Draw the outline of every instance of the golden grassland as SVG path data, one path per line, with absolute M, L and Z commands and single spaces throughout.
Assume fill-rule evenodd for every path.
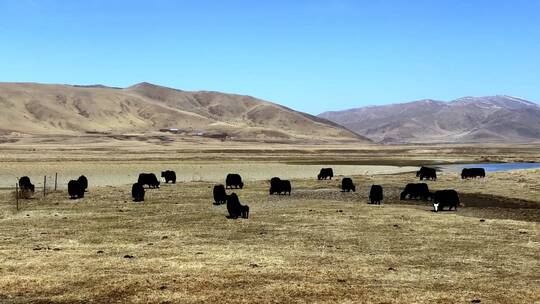
M 399 193 L 405 184 L 416 180 L 413 173 L 352 176 L 358 187 L 357 193 L 341 193 L 338 188 L 340 176 L 331 181 L 318 181 L 313 178 L 293 179 L 293 194 L 289 196 L 268 196 L 268 181 L 248 181 L 244 190 L 236 190 L 242 202 L 251 206 L 250 219 L 227 220 L 225 206 L 212 206 L 212 182 L 183 182 L 147 192 L 145 203 L 131 203 L 130 185 L 91 187 L 83 200 L 69 200 L 64 190 L 22 201 L 20 210 L 16 212 L 12 190 L 0 190 L 0 303 L 299 303 L 471 303 L 474 299 L 486 303 L 536 303 L 540 301 L 540 169 L 489 174 L 485 180 L 460 180 L 456 173 L 443 173 L 437 182 L 428 182 L 431 189 L 457 188 L 465 205 L 457 211 L 434 213 L 426 202 L 399 202 Z M 346 158 L 339 151 L 305 152 L 295 148 L 278 153 L 260 151 L 242 160 L 259 163 L 261 155 L 278 158 L 285 163 L 324 163 Z M 48 159 L 47 149 L 36 158 L 7 149 L 3 151 L 4 164 Z M 385 189 L 385 202 L 381 206 L 367 205 L 367 192 L 371 184 L 382 184 Z M 206 151 L 212 161 L 228 159 L 228 152 Z M 135 164 L 144 160 L 145 154 L 123 155 Z M 368 158 L 368 152 L 350 152 L 351 159 Z M 442 158 L 446 152 L 421 155 L 417 158 Z M 87 162 L 99 162 L 99 153 L 89 149 L 88 157 L 97 157 Z M 503 158 L 512 156 L 510 152 L 498 152 L 492 155 Z M 472 161 L 464 151 L 454 157 Z M 78 152 L 71 151 L 63 156 L 76 159 Z M 104 159 L 109 160 L 114 151 L 104 151 Z M 516 153 L 514 157 L 527 159 L 532 156 Z M 398 157 L 395 148 L 386 157 Z M 182 158 L 188 154 L 177 152 L 172 156 Z M 206 153 L 196 159 L 203 163 Z
M 400 205 L 396 197 L 397 190 L 388 185 L 387 201 L 381 206 L 367 205 L 366 193 L 340 193 L 333 181 L 296 180 L 292 197 L 267 196 L 267 182 L 249 182 L 244 190 L 238 190 L 241 200 L 251 206 L 251 218 L 247 220 L 227 220 L 225 206 L 212 206 L 211 183 L 184 183 L 148 191 L 146 203 L 131 203 L 129 187 L 107 187 L 91 189 L 84 200 L 69 201 L 65 192 L 53 193 L 46 198 L 24 201 L 20 211 L 16 212 L 8 193 L 3 193 L 1 226 L 0 300 L 4 303 L 38 302 L 49 303 L 68 303 L 93 301 L 100 303 L 250 302 L 265 303 L 291 302 L 440 303 L 468 302 L 479 298 L 484 303 L 533 303 L 539 300 L 538 255 L 540 251 L 537 209 L 517 210 L 503 209 L 508 213 L 525 211 L 534 214 L 536 218 L 502 219 L 487 208 L 465 207 L 456 212 L 432 213 L 428 205 Z

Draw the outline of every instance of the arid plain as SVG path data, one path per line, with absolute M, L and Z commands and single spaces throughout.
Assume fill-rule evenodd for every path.
M 117 138 L 88 135 L 84 137 L 28 137 L 5 141 L 0 147 L 0 303 L 287 303 L 475 303 L 537 303 L 540 299 L 540 169 L 492 173 L 484 180 L 461 180 L 456 172 L 441 172 L 438 181 L 428 182 L 431 189 L 457 189 L 463 204 L 457 211 L 434 213 L 426 202 L 399 201 L 399 193 L 405 184 L 417 180 L 413 171 L 421 164 L 540 161 L 539 145 L 430 145 L 386 146 L 363 144 L 323 145 L 303 145 L 238 142 L 234 143 L 200 139 L 136 136 Z M 234 190 L 251 210 L 250 219 L 228 220 L 225 206 L 212 206 L 212 185 L 223 181 L 227 172 L 239 172 L 246 180 L 245 190 Z M 145 203 L 131 202 L 130 187 L 139 172 L 159 172 L 166 169 L 175 170 L 180 177 L 178 183 L 147 191 Z M 34 198 L 20 201 L 20 209 L 16 210 L 13 188 L 16 177 L 29 174 L 38 188 Z M 89 176 L 89 191 L 83 200 L 69 200 L 65 188 L 67 181 L 82 174 Z M 273 175 L 291 179 L 293 186 L 292 196 L 268 196 L 268 181 Z M 385 202 L 379 206 L 366 204 L 370 184 L 382 184 L 385 192 Z M 56 172 L 59 176 L 59 190 L 48 189 L 49 193 L 44 199 L 40 191 L 44 174 L 51 180 Z M 351 176 L 358 186 L 357 193 L 340 193 L 339 182 L 343 176 Z M 333 167 L 337 176 L 332 181 L 317 181 L 315 177 L 320 167 Z

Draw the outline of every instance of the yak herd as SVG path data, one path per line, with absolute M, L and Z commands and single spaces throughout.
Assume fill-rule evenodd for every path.
M 441 211 L 445 208 L 457 210 L 460 203 L 458 192 L 452 189 L 430 192 L 428 185 L 424 183 L 408 183 L 400 195 L 400 200 L 416 200 L 431 201 L 435 212 Z M 231 173 L 226 176 L 225 184 L 214 185 L 213 191 L 214 205 L 226 204 L 229 218 L 249 218 L 249 206 L 241 204 L 237 193 L 227 194 L 226 189 L 244 189 L 244 184 L 240 175 Z M 145 195 L 145 186 L 152 190 L 160 188 L 160 182 L 154 173 L 140 173 L 137 182 L 132 185 L 132 197 L 134 202 L 143 202 Z M 68 185 L 69 199 L 76 199 L 83 198 L 88 188 L 88 179 L 83 175 L 76 180 L 69 180 Z M 281 179 L 277 176 L 270 179 L 269 195 L 291 195 L 292 187 L 290 181 Z M 29 177 L 25 176 L 20 178 L 18 183 L 21 197 L 28 198 L 28 193 L 35 192 L 35 187 L 31 182 Z M 383 187 L 379 185 L 372 185 L 369 194 L 369 204 L 380 204 L 383 200 Z M 484 178 L 486 174 L 484 168 L 463 168 L 461 175 L 461 179 L 478 178 Z M 436 169 L 422 166 L 415 174 L 421 181 L 425 179 L 435 181 L 437 177 Z M 346 177 L 341 180 L 341 192 L 356 192 L 356 186 L 351 178 Z M 334 175 L 332 168 L 322 168 L 317 176 L 318 180 L 332 179 Z M 176 183 L 176 172 L 167 170 L 162 172 L 161 176 L 166 183 Z

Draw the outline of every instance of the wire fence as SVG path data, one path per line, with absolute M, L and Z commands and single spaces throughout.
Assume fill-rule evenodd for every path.
M 58 179 L 58 172 L 53 175 L 44 175 L 42 181 L 33 184 L 34 188 L 33 190 L 26 185 L 20 185 L 20 178 L 17 178 L 14 187 L 15 193 L 14 194 L 15 200 L 16 210 L 19 210 L 21 202 L 24 200 L 39 197 L 44 198 L 53 191 L 57 191 L 59 186 Z

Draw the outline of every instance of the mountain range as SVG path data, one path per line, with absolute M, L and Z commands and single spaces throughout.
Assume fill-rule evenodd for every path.
M 205 91 L 190 92 L 160 86 L 148 83 L 140 83 L 127 88 L 115 88 L 98 85 L 82 86 L 27 83 L 0 83 L 0 134 L 67 135 L 76 135 L 92 133 L 121 134 L 148 133 L 170 131 L 186 135 L 211 137 L 248 141 L 293 142 L 370 142 L 367 139 L 337 124 L 315 116 L 293 110 L 280 105 L 248 96 Z
M 249 96 L 208 91 L 184 91 L 143 82 L 126 88 L 109 87 L 101 85 L 62 85 L 27 83 L 0 83 L 0 135 L 15 134 L 46 135 L 121 134 L 151 134 L 167 132 L 178 133 L 184 136 L 198 136 L 243 141 L 297 143 L 366 143 L 371 142 L 396 144 L 411 143 L 495 143 L 540 142 L 540 105 L 523 99 L 509 96 L 466 97 L 447 102 L 429 99 L 399 104 L 365 107 L 340 111 L 326 112 L 316 116 L 304 113 L 270 102 Z
M 339 111 L 325 112 L 318 116 L 342 125 L 349 129 L 378 143 L 490 143 L 503 142 L 507 143 L 528 142 L 540 142 L 540 106 L 535 103 L 519 98 L 502 95 L 483 97 L 464 97 L 448 102 L 428 99 L 405 103 L 377 106 L 371 106 Z

